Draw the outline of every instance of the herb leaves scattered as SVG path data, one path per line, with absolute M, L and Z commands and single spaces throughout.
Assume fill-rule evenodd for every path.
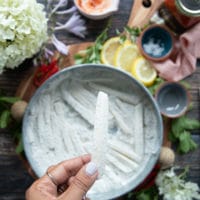
M 128 35 L 129 39 L 133 42 L 135 42 L 137 37 L 141 34 L 142 29 L 138 28 L 139 27 L 133 28 L 126 26 L 124 29 L 126 35 Z
M 105 28 L 103 32 L 98 36 L 93 45 L 90 46 L 84 50 L 80 51 L 74 56 L 75 64 L 81 64 L 90 63 L 97 64 L 101 63 L 100 56 L 102 48 L 105 42 L 108 38 L 108 30 L 110 26 L 110 24 L 108 24 L 107 28 Z M 141 32 L 141 29 L 137 28 L 135 28 L 125 27 L 123 33 L 119 32 L 118 30 L 116 31 L 118 36 L 120 36 L 120 42 L 122 43 L 127 39 L 129 39 L 134 42 Z
M 11 115 L 10 108 L 12 104 L 19 100 L 19 98 L 15 97 L 11 97 L 1 96 L 1 93 L 0 96 L 0 128 L 3 129 L 8 127 L 9 123 L 11 120 Z
M 94 44 L 86 49 L 81 51 L 77 54 L 75 55 L 74 59 L 76 64 L 93 63 L 97 63 L 95 64 L 101 63 L 100 60 L 100 53 L 103 45 L 106 40 L 107 40 L 108 36 L 108 28 L 106 28 L 97 38 Z
M 158 76 L 154 82 L 154 84 L 148 87 L 149 90 L 152 95 L 154 95 L 156 91 L 161 84 L 165 82 L 164 79 L 163 79 L 159 77 Z
M 7 127 L 10 121 L 11 112 L 7 110 L 3 110 L 1 113 L 0 118 L 0 128 L 3 129 Z
M 143 189 L 137 192 L 132 192 L 128 193 L 127 198 L 127 200 L 134 200 L 132 199 L 139 200 L 158 200 L 159 196 L 158 195 L 158 190 L 156 186 L 155 185 L 147 189 Z
M 178 144 L 177 151 L 181 153 L 187 153 L 197 148 L 197 144 L 193 141 L 190 131 L 195 130 L 200 128 L 200 122 L 198 121 L 199 120 L 191 119 L 185 116 L 182 116 L 178 118 L 172 120 L 171 130 L 169 136 L 170 141 L 174 142 Z
M 22 127 L 21 123 L 19 123 L 12 119 L 11 113 L 10 109 L 11 109 L 12 104 L 20 100 L 20 98 L 16 97 L 10 97 L 4 96 L 1 92 L 0 95 L 0 129 L 10 128 L 9 129 L 9 130 L 12 135 L 13 140 L 17 142 L 16 151 L 17 153 L 21 153 L 23 150 L 23 148 L 21 136 L 21 127 Z M 13 122 L 12 125 L 11 127 L 11 122 Z

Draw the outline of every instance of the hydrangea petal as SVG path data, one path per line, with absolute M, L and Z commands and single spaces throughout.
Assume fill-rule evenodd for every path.
M 46 14 L 44 11 L 44 5 L 40 4 L 35 0 L 8 0 L 4 1 L 0 1 L 0 51 L 1 55 L 0 60 L 0 74 L 6 68 L 14 68 L 21 64 L 25 59 L 30 58 L 39 51 L 44 42 L 46 42 L 48 36 L 47 33 L 47 21 Z

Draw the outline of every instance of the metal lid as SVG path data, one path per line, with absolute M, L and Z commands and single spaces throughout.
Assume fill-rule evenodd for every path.
M 176 5 L 179 10 L 184 14 L 188 16 L 199 17 L 200 17 L 200 0 L 176 0 L 175 3 L 176 1 Z

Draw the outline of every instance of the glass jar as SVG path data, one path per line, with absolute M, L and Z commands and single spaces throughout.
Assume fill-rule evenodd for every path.
M 169 9 L 171 13 L 176 19 L 180 24 L 182 26 L 185 28 L 188 28 L 200 21 L 200 0 L 165 0 L 165 6 Z

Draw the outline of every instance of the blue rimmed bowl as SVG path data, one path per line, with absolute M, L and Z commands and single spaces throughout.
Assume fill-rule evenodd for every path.
M 167 59 L 171 54 L 173 50 L 174 46 L 174 40 L 172 34 L 165 26 L 161 25 L 151 25 L 145 29 L 141 34 L 138 41 L 138 45 L 140 50 L 144 57 L 145 57 L 149 60 L 156 61 L 162 61 Z

